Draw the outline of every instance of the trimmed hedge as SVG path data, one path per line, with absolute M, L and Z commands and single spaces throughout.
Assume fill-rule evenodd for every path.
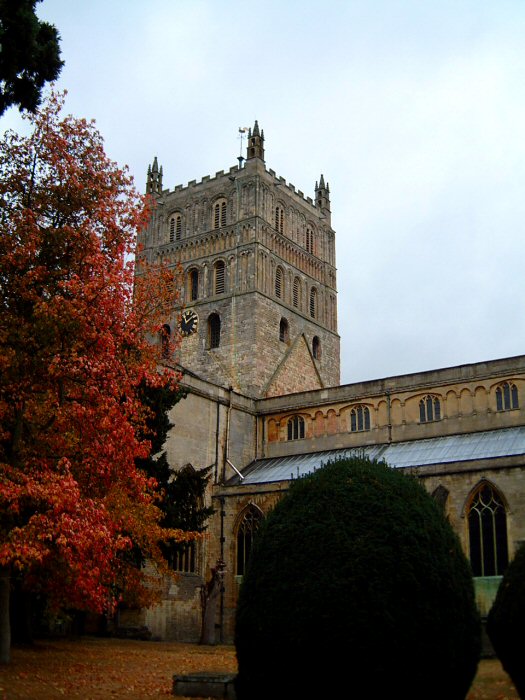
M 353 698 L 386 698 L 398 695 L 405 700 L 463 700 L 475 675 L 480 653 L 480 623 L 476 607 L 470 568 L 456 536 L 437 505 L 415 479 L 367 458 L 352 458 L 329 463 L 314 474 L 297 480 L 261 526 L 239 595 L 235 639 L 239 668 L 236 686 L 238 700 L 342 697 Z
M 508 567 L 498 589 L 496 597 L 487 619 L 487 633 L 495 651 L 504 669 L 512 680 L 521 699 L 525 699 L 525 556 L 525 545 L 521 545 L 514 558 Z

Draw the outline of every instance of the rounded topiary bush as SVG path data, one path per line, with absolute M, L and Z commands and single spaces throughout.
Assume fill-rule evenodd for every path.
M 511 678 L 521 698 L 525 698 L 525 555 L 525 545 L 522 545 L 507 569 L 498 589 L 496 597 L 487 619 L 487 633 L 495 651 L 504 669 Z
M 471 571 L 458 540 L 438 506 L 415 479 L 367 458 L 352 458 L 329 463 L 314 474 L 296 481 L 270 514 L 258 533 L 240 592 L 237 610 L 235 640 L 239 669 L 236 685 L 238 700 L 342 697 L 379 699 L 398 696 L 406 700 L 463 700 L 475 674 L 480 652 L 480 623 L 475 605 Z

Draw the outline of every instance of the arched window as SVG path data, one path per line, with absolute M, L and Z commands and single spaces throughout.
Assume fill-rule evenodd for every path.
M 275 228 L 279 233 L 283 233 L 284 229 L 284 210 L 282 206 L 278 205 L 275 209 Z
M 483 482 L 472 495 L 468 511 L 469 540 L 470 550 L 470 561 L 474 576 L 496 576 L 503 575 L 508 563 L 508 550 L 506 512 L 502 499 L 495 488 L 487 482 Z
M 315 319 L 317 316 L 317 290 L 314 286 L 310 291 L 310 295 L 309 306 L 310 316 Z
M 260 510 L 251 503 L 246 509 L 241 517 L 237 530 L 236 542 L 237 546 L 236 569 L 236 574 L 242 577 L 245 573 L 252 547 L 255 536 L 263 520 L 263 516 Z
M 496 388 L 496 405 L 498 411 L 504 411 L 519 408 L 518 390 L 515 384 L 507 382 L 504 382 Z
M 321 356 L 321 345 L 320 340 L 318 336 L 314 336 L 313 340 L 312 341 L 312 352 L 314 359 L 319 360 Z
M 208 347 L 211 349 L 219 347 L 220 343 L 221 327 L 221 323 L 219 315 L 216 313 L 212 313 L 208 318 Z
M 182 235 L 182 217 L 180 213 L 176 213 L 170 217 L 169 224 L 169 238 L 170 242 L 174 242 L 176 240 L 180 240 Z
M 283 280 L 284 276 L 283 273 L 283 269 L 279 266 L 277 266 L 275 274 L 275 294 L 277 298 L 281 298 L 285 295 L 283 293 L 284 291 L 283 286 L 284 288 Z
M 168 324 L 164 324 L 161 329 L 160 335 L 161 341 L 161 354 L 162 358 L 168 358 L 170 355 L 170 345 L 171 329 Z
M 441 410 L 439 397 L 429 395 L 419 401 L 420 422 L 422 423 L 435 421 L 439 421 L 441 418 Z
M 440 484 L 434 490 L 431 495 L 434 500 L 442 509 L 444 512 L 446 505 L 449 494 L 449 492 L 447 488 Z
M 225 265 L 224 261 L 220 260 L 215 263 L 214 270 L 214 290 L 215 294 L 221 294 L 225 292 Z
M 199 285 L 199 273 L 198 269 L 194 268 L 189 271 L 188 276 L 188 290 L 190 302 L 198 299 Z
M 289 326 L 287 321 L 285 318 L 281 318 L 280 322 L 279 331 L 279 341 L 286 343 L 289 341 Z
M 306 228 L 306 248 L 307 252 L 312 253 L 313 253 L 313 232 L 311 228 Z
M 370 413 L 368 407 L 364 406 L 357 406 L 352 409 L 350 415 L 351 427 L 350 425 L 351 432 L 366 431 L 370 430 Z
M 300 306 L 301 298 L 301 286 L 299 278 L 295 276 L 293 283 L 293 289 L 292 298 L 293 306 L 297 308 Z
M 217 229 L 226 226 L 226 219 L 227 205 L 226 200 L 222 199 L 215 203 L 214 208 L 214 228 Z
M 293 416 L 288 420 L 287 427 L 287 436 L 288 440 L 292 440 L 303 439 L 305 436 L 305 426 L 304 419 L 300 416 Z

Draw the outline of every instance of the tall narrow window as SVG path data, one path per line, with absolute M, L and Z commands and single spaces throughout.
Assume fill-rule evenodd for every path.
M 216 262 L 214 270 L 215 275 L 214 284 L 214 288 L 215 294 L 221 294 L 225 292 L 225 265 L 224 261 L 220 260 Z
M 190 300 L 193 301 L 198 299 L 199 283 L 199 272 L 195 267 L 189 273 L 188 279 L 189 295 Z
M 220 316 L 216 313 L 212 313 L 208 318 L 208 345 L 210 349 L 216 348 L 220 346 L 221 326 Z
M 370 413 L 368 407 L 364 406 L 357 406 L 352 408 L 350 416 L 351 422 L 351 432 L 366 431 L 370 430 Z
M 161 334 L 160 332 L 161 340 L 161 355 L 163 359 L 169 358 L 170 354 L 170 345 L 171 329 L 168 324 L 164 324 L 161 329 Z
M 289 326 L 287 321 L 285 318 L 281 318 L 279 330 L 279 338 L 281 342 L 287 343 L 289 339 Z
M 194 540 L 190 542 L 178 543 L 174 549 L 170 554 L 169 562 L 172 569 L 180 573 L 196 573 L 196 544 Z
M 488 482 L 483 482 L 473 494 L 468 511 L 470 558 L 473 575 L 478 577 L 503 575 L 508 563 L 508 548 L 506 514 L 505 508 L 501 497 L 496 490 Z
M 182 215 L 179 213 L 175 213 L 170 217 L 169 222 L 169 238 L 170 242 L 174 242 L 176 240 L 180 240 L 182 235 Z
M 310 290 L 310 294 L 309 307 L 310 315 L 313 319 L 317 317 L 317 291 L 315 287 L 314 287 Z
M 306 228 L 306 248 L 307 252 L 312 253 L 313 253 L 313 233 L 312 229 L 308 228 Z
M 238 526 L 236 541 L 237 546 L 236 569 L 236 573 L 241 576 L 245 574 L 246 569 L 252 549 L 254 538 L 263 520 L 263 516 L 260 510 L 253 505 L 249 505 L 244 514 Z
M 227 203 L 226 200 L 220 200 L 215 203 L 214 208 L 214 215 L 213 220 L 215 230 L 225 226 L 226 226 Z
M 429 395 L 419 401 L 420 422 L 422 423 L 435 421 L 439 421 L 441 418 L 441 410 L 439 397 Z
M 275 228 L 279 233 L 283 233 L 284 229 L 284 210 L 282 206 L 277 206 L 275 209 Z
M 292 297 L 293 306 L 297 308 L 300 306 L 300 281 L 298 277 L 294 277 L 293 288 L 293 299 Z
M 293 416 L 288 420 L 287 427 L 287 434 L 288 440 L 292 440 L 303 439 L 305 435 L 305 425 L 303 417 L 299 416 Z
M 283 297 L 283 272 L 282 267 L 278 266 L 275 273 L 275 295 L 278 299 Z
M 497 410 L 500 411 L 515 409 L 519 408 L 518 390 L 515 384 L 507 382 L 505 382 L 496 388 L 496 402 Z
M 312 352 L 314 359 L 319 360 L 321 356 L 321 347 L 320 340 L 318 336 L 314 336 L 313 340 L 312 341 Z

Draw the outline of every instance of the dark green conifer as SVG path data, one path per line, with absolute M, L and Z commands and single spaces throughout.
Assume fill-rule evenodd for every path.
M 457 538 L 439 507 L 415 479 L 367 458 L 353 458 L 330 463 L 314 474 L 296 481 L 268 517 L 259 532 L 241 589 L 237 612 L 235 641 L 239 665 L 237 684 L 238 700 L 340 697 L 378 700 L 396 696 L 408 700 L 463 700 L 474 677 L 480 653 L 480 629 L 470 569 Z

